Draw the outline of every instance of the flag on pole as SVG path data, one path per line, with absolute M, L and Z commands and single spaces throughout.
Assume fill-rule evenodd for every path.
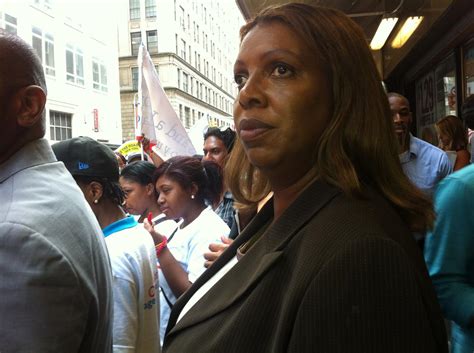
M 135 135 L 139 141 L 143 135 L 150 140 L 150 144 L 155 152 L 164 160 L 179 155 L 186 155 L 190 156 L 197 153 L 185 129 L 169 101 L 161 85 L 156 71 L 146 47 L 141 43 L 139 50 L 137 59 L 139 72 L 138 83 L 138 94 L 135 100 Z

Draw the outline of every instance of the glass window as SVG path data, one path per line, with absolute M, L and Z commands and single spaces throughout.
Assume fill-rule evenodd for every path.
M 45 55 L 44 62 L 45 70 L 46 74 L 48 74 L 54 76 L 55 74 L 55 69 L 54 48 L 54 39 L 52 35 L 46 33 L 45 36 L 45 44 L 44 57 Z
M 183 40 L 181 40 L 181 46 L 180 55 L 185 61 L 186 59 L 186 42 Z
M 138 67 L 133 67 L 131 68 L 132 78 L 132 88 L 134 91 L 138 91 Z
M 33 26 L 32 29 L 32 45 L 40 59 L 45 69 L 45 73 L 52 76 L 55 76 L 55 70 L 54 47 L 54 38 L 51 34 L 43 33 L 41 29 Z
M 134 32 L 130 34 L 131 36 L 131 47 L 132 55 L 138 55 L 138 50 L 141 43 L 141 32 Z
M 83 55 L 81 50 L 76 48 L 75 58 L 76 74 L 76 82 L 82 85 L 84 84 L 84 76 L 83 59 Z
M 93 88 L 96 89 L 100 89 L 100 78 L 99 65 L 97 62 L 93 62 L 92 64 L 93 74 Z
M 84 86 L 84 75 L 83 58 L 83 54 L 82 50 L 71 45 L 66 45 L 66 77 L 67 81 L 76 83 Z
M 186 93 L 188 90 L 188 74 L 183 72 L 183 89 Z
M 140 0 L 129 0 L 129 4 L 130 18 L 131 20 L 140 19 Z
M 469 97 L 470 95 L 474 94 L 474 42 L 473 42 L 465 48 L 464 53 L 464 61 L 463 59 L 464 65 L 464 93 L 465 97 Z
M 435 121 L 447 115 L 457 115 L 456 92 L 456 66 L 454 54 L 452 54 L 438 65 L 435 70 L 436 90 L 436 112 Z
M 56 141 L 60 141 L 72 138 L 72 114 L 56 111 L 50 110 L 50 139 Z
M 5 29 L 6 32 L 12 34 L 17 35 L 17 18 L 14 17 L 6 13 L 4 14 L 3 15 L 0 11 L 0 27 Z
M 41 61 L 43 62 L 43 51 L 42 34 L 42 30 L 36 27 L 32 27 L 32 46 L 35 50 Z
M 147 31 L 146 33 L 147 39 L 147 48 L 150 54 L 151 53 L 158 53 L 158 42 L 157 31 L 155 30 L 151 31 Z
M 145 14 L 146 18 L 152 18 L 156 17 L 156 1 L 154 0 L 146 0 L 145 3 Z
M 182 29 L 184 31 L 186 30 L 185 25 L 185 17 L 184 8 L 180 6 L 179 9 L 179 22 Z
M 93 59 L 92 65 L 93 73 L 93 88 L 101 91 L 106 92 L 108 91 L 107 82 L 107 73 L 105 65 L 102 63 L 97 59 Z
M 191 116 L 190 109 L 189 107 L 185 107 L 185 128 L 190 128 L 191 124 Z

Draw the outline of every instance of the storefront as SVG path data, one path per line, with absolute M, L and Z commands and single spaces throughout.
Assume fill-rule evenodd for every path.
M 419 39 L 410 52 L 385 78 L 385 82 L 389 90 L 399 92 L 405 95 L 410 101 L 414 115 L 413 133 L 420 137 L 430 140 L 432 135 L 436 141 L 433 124 L 439 119 L 448 115 L 461 116 L 461 106 L 465 98 L 474 93 L 474 1 L 453 1 L 439 17 L 430 30 L 424 37 Z

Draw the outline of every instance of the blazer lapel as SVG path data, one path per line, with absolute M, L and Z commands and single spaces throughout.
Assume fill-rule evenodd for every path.
M 265 224 L 273 218 L 273 200 L 269 201 L 231 245 L 220 257 L 213 266 L 199 277 L 190 289 L 179 298 L 172 310 L 167 331 L 171 335 L 181 330 L 204 320 L 224 310 L 244 295 L 253 284 L 261 279 L 275 264 L 282 257 L 284 249 L 294 236 L 320 209 L 342 191 L 319 181 L 314 181 L 283 214 L 276 222 L 272 223 L 259 240 L 235 266 L 208 291 L 186 314 L 174 327 L 176 321 L 183 307 L 199 288 L 221 269 L 225 264 L 235 256 L 238 247 L 247 241 Z

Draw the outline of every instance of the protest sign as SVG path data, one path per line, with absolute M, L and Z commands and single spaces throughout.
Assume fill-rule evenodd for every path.
M 136 135 L 139 140 L 143 133 L 150 141 L 154 151 L 164 160 L 179 155 L 186 155 L 190 156 L 197 153 L 188 135 L 176 113 L 172 107 L 160 83 L 157 73 L 147 50 L 143 44 L 140 45 L 138 56 L 139 78 L 139 90 L 136 109 Z

